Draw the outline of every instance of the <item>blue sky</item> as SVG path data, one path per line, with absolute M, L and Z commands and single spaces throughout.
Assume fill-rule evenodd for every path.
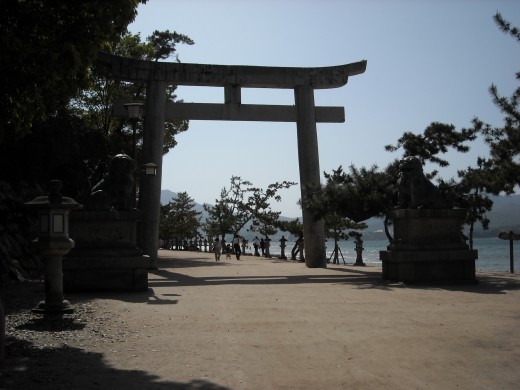
M 386 0 L 149 0 L 147 4 L 139 6 L 137 19 L 128 27 L 132 33 L 140 33 L 143 40 L 155 30 L 168 30 L 187 35 L 195 41 L 194 46 L 180 45 L 177 51 L 181 61 L 187 63 L 305 67 L 332 66 L 365 60 L 369 62 L 365 74 L 350 77 L 346 87 L 314 91 L 317 106 L 345 106 L 346 122 L 339 124 L 317 124 L 321 172 L 352 165 L 369 167 L 375 164 L 382 168 L 402 154 L 385 152 L 384 145 L 395 143 L 405 131 L 420 133 L 433 121 L 454 124 L 458 129 L 471 126 L 471 119 L 476 116 L 490 124 L 501 125 L 503 116 L 491 101 L 488 89 L 493 82 L 506 97 L 518 86 L 514 74 L 520 70 L 520 45 L 499 30 L 492 18 L 497 11 L 514 25 L 520 27 L 520 1 L 516 0 Z M 177 137 L 178 146 L 164 156 L 162 188 L 177 192 L 186 191 L 197 203 L 213 203 L 223 187 L 229 187 L 230 176 L 239 176 L 261 187 L 283 180 L 299 182 L 296 123 L 191 121 L 189 130 Z M 294 105 L 293 90 L 242 89 L 242 103 Z M 177 96 L 187 102 L 223 103 L 223 88 L 179 87 Z M 486 155 L 487 149 L 477 142 L 468 154 L 449 154 L 450 167 L 440 171 L 445 178 L 453 177 L 457 170 L 474 164 L 478 155 Z M 281 192 L 282 201 L 273 205 L 274 209 L 289 217 L 298 217 L 302 212 L 297 204 L 300 194 L 299 185 Z

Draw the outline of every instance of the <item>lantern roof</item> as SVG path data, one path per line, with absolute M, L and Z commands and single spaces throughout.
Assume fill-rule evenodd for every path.
M 60 193 L 62 186 L 62 182 L 58 180 L 52 180 L 48 185 L 49 191 L 49 195 L 45 196 L 39 196 L 30 201 L 25 203 L 25 205 L 32 208 L 43 209 L 79 209 L 83 207 L 82 205 L 76 202 L 73 198 L 62 196 Z

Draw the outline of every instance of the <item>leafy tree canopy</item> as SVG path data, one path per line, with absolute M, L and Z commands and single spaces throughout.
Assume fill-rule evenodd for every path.
M 215 200 L 215 205 L 213 206 L 206 204 L 202 205 L 208 213 L 208 217 L 205 224 L 205 229 L 208 234 L 214 236 L 220 235 L 223 241 L 226 234 L 235 234 L 239 232 L 252 217 L 246 203 L 246 196 L 248 189 L 252 184 L 249 180 L 244 180 L 238 176 L 232 176 L 230 180 L 230 188 L 224 187 L 221 192 L 220 198 Z
M 271 201 L 274 200 L 278 202 L 281 201 L 281 196 L 277 194 L 279 190 L 289 188 L 297 183 L 287 181 L 283 181 L 282 183 L 277 182 L 269 185 L 266 190 L 259 188 L 250 188 L 251 195 L 249 196 L 247 205 L 251 212 L 251 216 L 255 222 L 251 226 L 250 231 L 257 232 L 266 237 L 275 234 L 280 226 L 279 219 L 281 212 L 276 212 L 271 209 Z
M 450 165 L 448 161 L 439 157 L 439 154 L 447 153 L 449 148 L 452 148 L 459 152 L 465 153 L 469 151 L 469 147 L 466 142 L 475 140 L 477 136 L 477 130 L 472 128 L 457 131 L 454 125 L 436 122 L 432 122 L 421 134 L 415 134 L 410 132 L 406 132 L 398 140 L 396 145 L 388 145 L 384 147 L 386 151 L 394 152 L 401 148 L 403 149 L 403 157 L 414 156 L 419 157 L 424 164 L 427 160 L 442 167 Z
M 146 0 L 120 0 L 104 1 L 100 0 L 78 1 L 4 0 L 0 17 L 0 42 L 2 49 L 0 60 L 0 89 L 0 115 L 2 119 L 0 130 L 0 144 L 9 139 L 27 134 L 35 121 L 41 121 L 61 107 L 82 88 L 86 86 L 89 67 L 103 43 L 114 41 L 126 30 L 127 26 L 136 16 L 138 3 L 146 3 Z
M 307 192 L 308 196 L 301 203 L 317 217 L 324 217 L 329 214 L 334 213 L 343 218 L 347 218 L 355 222 L 359 222 L 375 216 L 384 216 L 385 212 L 392 207 L 392 203 L 395 181 L 389 170 L 381 172 L 377 166 L 373 166 L 369 169 L 363 167 L 357 168 L 351 165 L 348 174 L 341 166 L 331 174 L 324 173 L 327 181 L 325 185 L 312 188 Z
M 210 235 L 216 236 L 220 235 L 223 240 L 226 234 L 236 234 L 242 229 L 251 221 L 253 221 L 249 229 L 252 231 L 257 231 L 263 235 L 268 235 L 273 234 L 280 225 L 278 219 L 281 212 L 276 212 L 271 209 L 271 201 L 280 201 L 281 197 L 278 193 L 279 190 L 290 187 L 296 183 L 286 181 L 270 184 L 265 190 L 257 187 L 253 187 L 252 183 L 237 176 L 232 176 L 229 189 L 224 188 L 221 192 L 220 199 L 215 200 L 215 205 L 211 206 L 206 204 L 203 206 L 208 213 L 208 217 L 205 224 L 205 230 Z
M 111 156 L 123 151 L 134 158 L 134 131 L 135 129 L 136 155 L 137 165 L 140 165 L 140 152 L 142 144 L 143 121 L 132 122 L 126 119 L 112 117 L 112 107 L 118 101 L 129 101 L 144 102 L 146 98 L 146 83 L 131 83 L 115 80 L 108 70 L 101 66 L 94 65 L 89 76 L 89 84 L 76 99 L 72 100 L 71 105 L 76 112 L 87 120 L 91 126 L 96 128 L 103 134 L 110 148 Z M 193 44 L 194 42 L 187 36 L 166 30 L 161 32 L 156 30 L 143 42 L 139 34 L 133 34 L 126 32 L 121 39 L 111 43 L 105 49 L 114 54 L 124 57 L 152 61 L 174 57 L 178 62 L 176 47 L 177 43 Z M 166 121 L 163 151 L 166 153 L 176 145 L 175 135 L 188 129 L 189 124 L 187 120 L 178 120 L 176 121 Z M 177 98 L 175 94 L 176 86 L 167 86 L 166 101 L 174 102 Z

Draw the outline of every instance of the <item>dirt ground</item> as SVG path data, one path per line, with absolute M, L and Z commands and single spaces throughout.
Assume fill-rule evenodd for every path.
M 303 263 L 245 256 L 239 261 L 234 259 L 215 262 L 210 253 L 160 251 L 159 269 L 149 273 L 149 290 L 144 293 L 72 293 L 65 296 L 76 308 L 75 312 L 61 317 L 43 317 L 29 312 L 44 296 L 44 283 L 34 282 L 3 287 L 0 292 L 6 313 L 6 362 L 0 372 L 0 389 L 303 389 L 517 389 L 520 381 L 520 278 L 518 274 L 478 272 L 479 284 L 410 285 L 382 282 L 380 268 L 331 265 L 326 269 L 308 269 Z

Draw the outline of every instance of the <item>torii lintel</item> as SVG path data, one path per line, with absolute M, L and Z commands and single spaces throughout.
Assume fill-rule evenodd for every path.
M 293 89 L 302 85 L 309 85 L 315 89 L 324 89 L 341 87 L 347 83 L 349 76 L 365 73 L 367 60 L 338 66 L 305 68 L 306 67 L 275 67 L 232 65 L 221 65 L 157 62 L 120 57 L 100 51 L 97 58 L 98 63 L 110 68 L 114 77 L 127 81 L 139 81 L 144 82 L 153 80 L 166 82 L 176 85 L 207 86 L 226 86 L 233 85 L 248 88 L 278 88 Z

